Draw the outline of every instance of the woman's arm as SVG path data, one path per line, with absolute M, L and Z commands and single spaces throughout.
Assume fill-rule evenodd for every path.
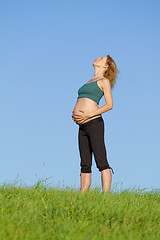
M 79 121 L 80 121 L 79 123 L 81 123 L 81 121 L 87 120 L 88 119 L 93 117 L 94 116 L 101 114 L 105 112 L 107 112 L 107 111 L 112 109 L 112 106 L 105 104 L 105 105 L 98 109 L 92 112 L 89 112 L 78 110 L 83 113 L 74 115 L 74 112 L 72 116 L 72 117 L 75 122 L 78 123 L 78 120 Z
M 104 113 L 112 109 L 112 107 L 113 106 L 106 104 L 104 105 L 100 108 L 94 111 L 89 113 L 90 118 L 94 116 L 96 116 L 100 114 Z
M 104 93 L 104 97 L 106 102 L 107 103 L 100 108 L 95 111 L 94 111 L 90 113 L 90 117 L 93 117 L 97 115 L 101 114 L 110 110 L 113 108 L 113 102 L 111 90 L 111 86 L 109 80 L 107 79 L 105 79 L 101 82 L 103 83 L 102 88 Z
M 103 82 L 102 88 L 103 90 L 106 103 L 105 105 L 98 109 L 92 112 L 84 111 L 80 110 L 78 110 L 82 113 L 74 115 L 74 112 L 72 116 L 72 117 L 75 122 L 83 123 L 83 121 L 88 120 L 86 119 L 92 118 L 92 117 L 103 113 L 109 111 L 107 110 L 111 110 L 113 107 L 113 102 L 112 98 L 111 89 L 110 83 L 108 79 L 105 79 Z
M 110 110 L 113 108 L 113 102 L 112 98 L 111 87 L 110 83 L 108 79 L 104 79 L 103 82 L 102 88 L 103 90 L 106 103 L 105 105 L 104 105 L 100 108 L 92 112 L 90 112 L 90 118 L 97 115 L 101 114 Z

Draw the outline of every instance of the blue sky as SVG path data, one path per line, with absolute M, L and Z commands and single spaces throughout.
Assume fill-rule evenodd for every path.
M 160 103 L 159 95 L 160 83 L 159 79 L 160 59 L 160 34 L 159 30 L 160 16 L 160 1 L 154 1 L 68 1 L 0 1 L 0 3 L 0 97 L 0 184 L 12 182 L 16 179 L 22 184 L 31 185 L 35 184 L 37 180 L 49 178 L 46 182 L 52 186 L 80 188 L 80 157 L 78 147 L 78 125 L 73 121 L 71 116 L 78 96 L 78 88 L 91 79 L 95 73 L 92 64 L 96 57 L 110 55 L 115 61 L 120 72 L 115 88 L 112 90 L 113 104 L 112 110 L 102 114 L 105 124 L 105 141 L 109 165 L 114 169 L 111 188 L 128 188 L 132 187 L 152 189 L 159 188 L 160 180 L 159 172 L 160 166 L 160 125 Z M 101 176 L 93 158 L 91 188 L 97 186 L 101 187 Z M 99 107 L 104 106 L 105 102 L 104 96 L 100 102 Z

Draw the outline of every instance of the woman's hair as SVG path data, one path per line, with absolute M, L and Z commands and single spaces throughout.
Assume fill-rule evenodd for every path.
M 111 86 L 111 88 L 113 88 L 116 82 L 118 72 L 119 73 L 120 73 L 113 59 L 108 55 L 107 56 L 106 65 L 108 66 L 107 71 L 106 69 L 103 75 L 105 78 L 109 79 Z

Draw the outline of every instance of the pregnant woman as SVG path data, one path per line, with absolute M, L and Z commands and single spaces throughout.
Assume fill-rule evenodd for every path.
M 72 113 L 72 118 L 79 127 L 78 137 L 79 149 L 81 160 L 81 175 L 81 192 L 88 190 L 91 184 L 91 176 L 92 156 L 92 152 L 93 152 L 97 168 L 98 168 L 101 173 L 101 176 L 103 192 L 109 192 L 111 184 L 112 177 L 111 170 L 114 173 L 108 162 L 107 158 L 107 154 L 104 141 L 104 121 L 101 114 L 108 111 L 112 109 L 113 105 L 111 90 L 114 86 L 116 81 L 118 70 L 116 65 L 112 58 L 108 55 L 103 57 L 98 58 L 92 63 L 95 68 L 95 72 L 94 77 L 81 87 L 78 91 L 78 95 L 77 102 Z M 106 104 L 100 108 L 98 107 L 99 102 L 104 94 Z

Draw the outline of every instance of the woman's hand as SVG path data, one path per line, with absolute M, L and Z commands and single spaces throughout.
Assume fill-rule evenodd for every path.
M 75 122 L 79 124 L 81 124 L 86 120 L 89 118 L 90 118 L 90 113 L 87 111 L 78 110 L 80 111 L 80 114 L 74 114 L 74 111 L 72 117 Z

